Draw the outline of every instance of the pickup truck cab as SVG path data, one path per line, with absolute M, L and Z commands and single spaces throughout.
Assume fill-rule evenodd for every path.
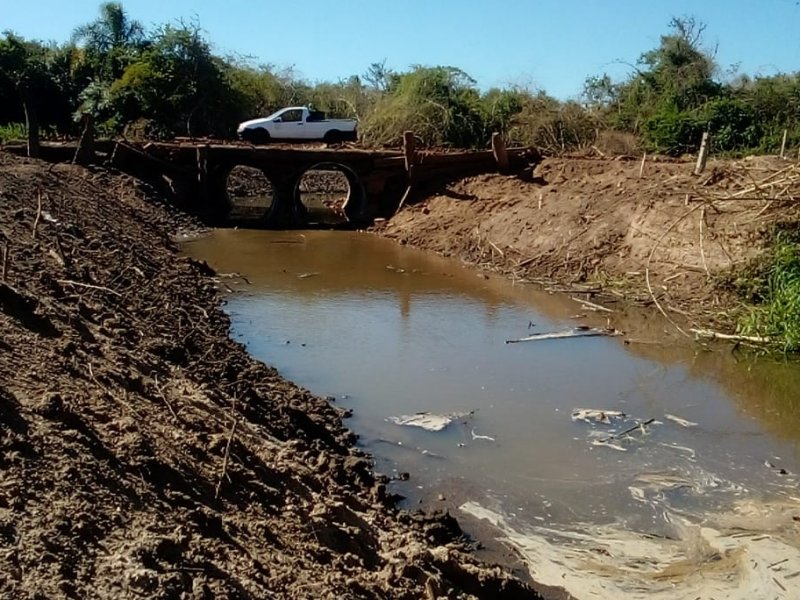
M 331 143 L 346 141 L 355 141 L 357 137 L 356 126 L 357 122 L 353 119 L 327 119 L 325 113 L 311 110 L 307 107 L 286 107 L 264 118 L 253 119 L 239 124 L 237 131 L 238 136 L 243 140 L 258 144 L 264 144 L 272 140 L 281 141 L 299 141 L 322 140 Z

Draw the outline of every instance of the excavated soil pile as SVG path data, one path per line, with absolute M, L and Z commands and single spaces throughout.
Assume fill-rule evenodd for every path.
M 386 499 L 385 482 L 373 475 L 369 460 L 352 445 L 354 436 L 341 426 L 341 411 L 289 383 L 228 338 L 229 321 L 221 311 L 213 274 L 204 265 L 180 257 L 168 236 L 180 224 L 177 217 L 148 199 L 148 190 L 129 178 L 67 165 L 49 166 L 0 153 L 0 261 L 0 325 L 0 598 L 466 598 L 535 598 L 531 589 L 494 568 L 483 567 L 466 555 L 458 526 L 451 520 L 395 511 Z
M 798 222 L 799 165 L 768 157 L 712 162 L 701 176 L 692 175 L 694 163 L 664 159 L 646 160 L 570 157 L 546 159 L 536 167 L 533 182 L 497 175 L 484 175 L 465 179 L 442 188 L 377 228 L 382 235 L 505 273 L 516 280 L 532 280 L 575 292 L 590 289 L 606 302 L 622 298 L 649 305 L 656 303 L 671 318 L 724 328 L 730 327 L 738 301 L 719 283 L 762 251 L 770 227 L 782 221 Z

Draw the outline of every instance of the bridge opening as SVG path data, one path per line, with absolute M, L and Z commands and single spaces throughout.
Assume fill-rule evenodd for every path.
M 360 194 L 354 194 L 354 190 L 359 186 L 358 177 L 348 167 L 334 163 L 320 163 L 307 169 L 299 179 L 296 189 L 296 208 L 305 223 L 311 225 L 341 225 L 349 221 L 348 215 L 354 201 L 359 202 Z
M 226 182 L 226 190 L 228 206 L 228 221 L 233 223 L 254 224 L 265 220 L 271 212 L 275 198 L 275 190 L 271 182 L 260 169 L 241 165 L 237 165 L 229 172 Z

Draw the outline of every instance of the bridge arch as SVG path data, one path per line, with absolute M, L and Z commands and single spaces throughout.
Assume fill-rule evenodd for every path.
M 225 221 L 231 224 L 257 225 L 266 223 L 275 207 L 277 198 L 276 186 L 265 171 L 260 168 L 243 164 L 238 164 L 226 168 L 223 176 L 225 184 L 224 196 L 220 199 L 225 205 L 220 209 L 225 212 Z
M 362 219 L 366 206 L 366 192 L 361 177 L 352 166 L 337 161 L 323 161 L 310 164 L 301 171 L 296 179 L 293 191 L 293 213 L 297 224 L 302 225 L 313 224 L 315 218 L 304 198 L 309 192 L 309 187 L 313 187 L 313 180 L 309 186 L 305 177 L 314 172 L 329 173 L 339 173 L 347 183 L 347 190 L 341 205 L 334 210 L 340 217 L 338 223 L 344 223 L 358 221 Z M 324 181 L 324 177 L 318 178 Z

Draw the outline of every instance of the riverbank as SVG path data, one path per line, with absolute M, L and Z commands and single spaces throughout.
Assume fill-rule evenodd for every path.
M 537 598 L 534 590 L 498 569 L 475 562 L 453 518 L 395 511 L 383 479 L 372 472 L 370 459 L 354 446 L 355 436 L 342 425 L 343 411 L 288 382 L 228 337 L 229 321 L 220 308 L 220 278 L 202 263 L 180 257 L 170 235 L 195 224 L 161 205 L 149 189 L 131 178 L 69 165 L 49 165 L 0 153 L 0 532 L 0 596 L 19 599 L 38 593 L 51 597 L 298 598 Z
M 472 176 L 437 189 L 420 191 L 417 202 L 405 208 L 391 220 L 377 225 L 374 231 L 403 243 L 440 253 L 503 274 L 516 281 L 538 283 L 549 289 L 568 292 L 612 310 L 631 304 L 651 307 L 666 318 L 662 335 L 694 338 L 693 329 L 709 329 L 733 335 L 746 308 L 735 289 L 742 271 L 765 252 L 775 227 L 795 227 L 800 217 L 794 195 L 800 188 L 796 164 L 773 157 L 751 157 L 736 161 L 712 161 L 703 175 L 694 176 L 692 162 L 655 157 L 644 161 L 626 157 L 613 158 L 579 157 L 547 157 L 535 170 L 532 181 L 497 175 Z M 596 308 L 604 318 L 612 314 Z

